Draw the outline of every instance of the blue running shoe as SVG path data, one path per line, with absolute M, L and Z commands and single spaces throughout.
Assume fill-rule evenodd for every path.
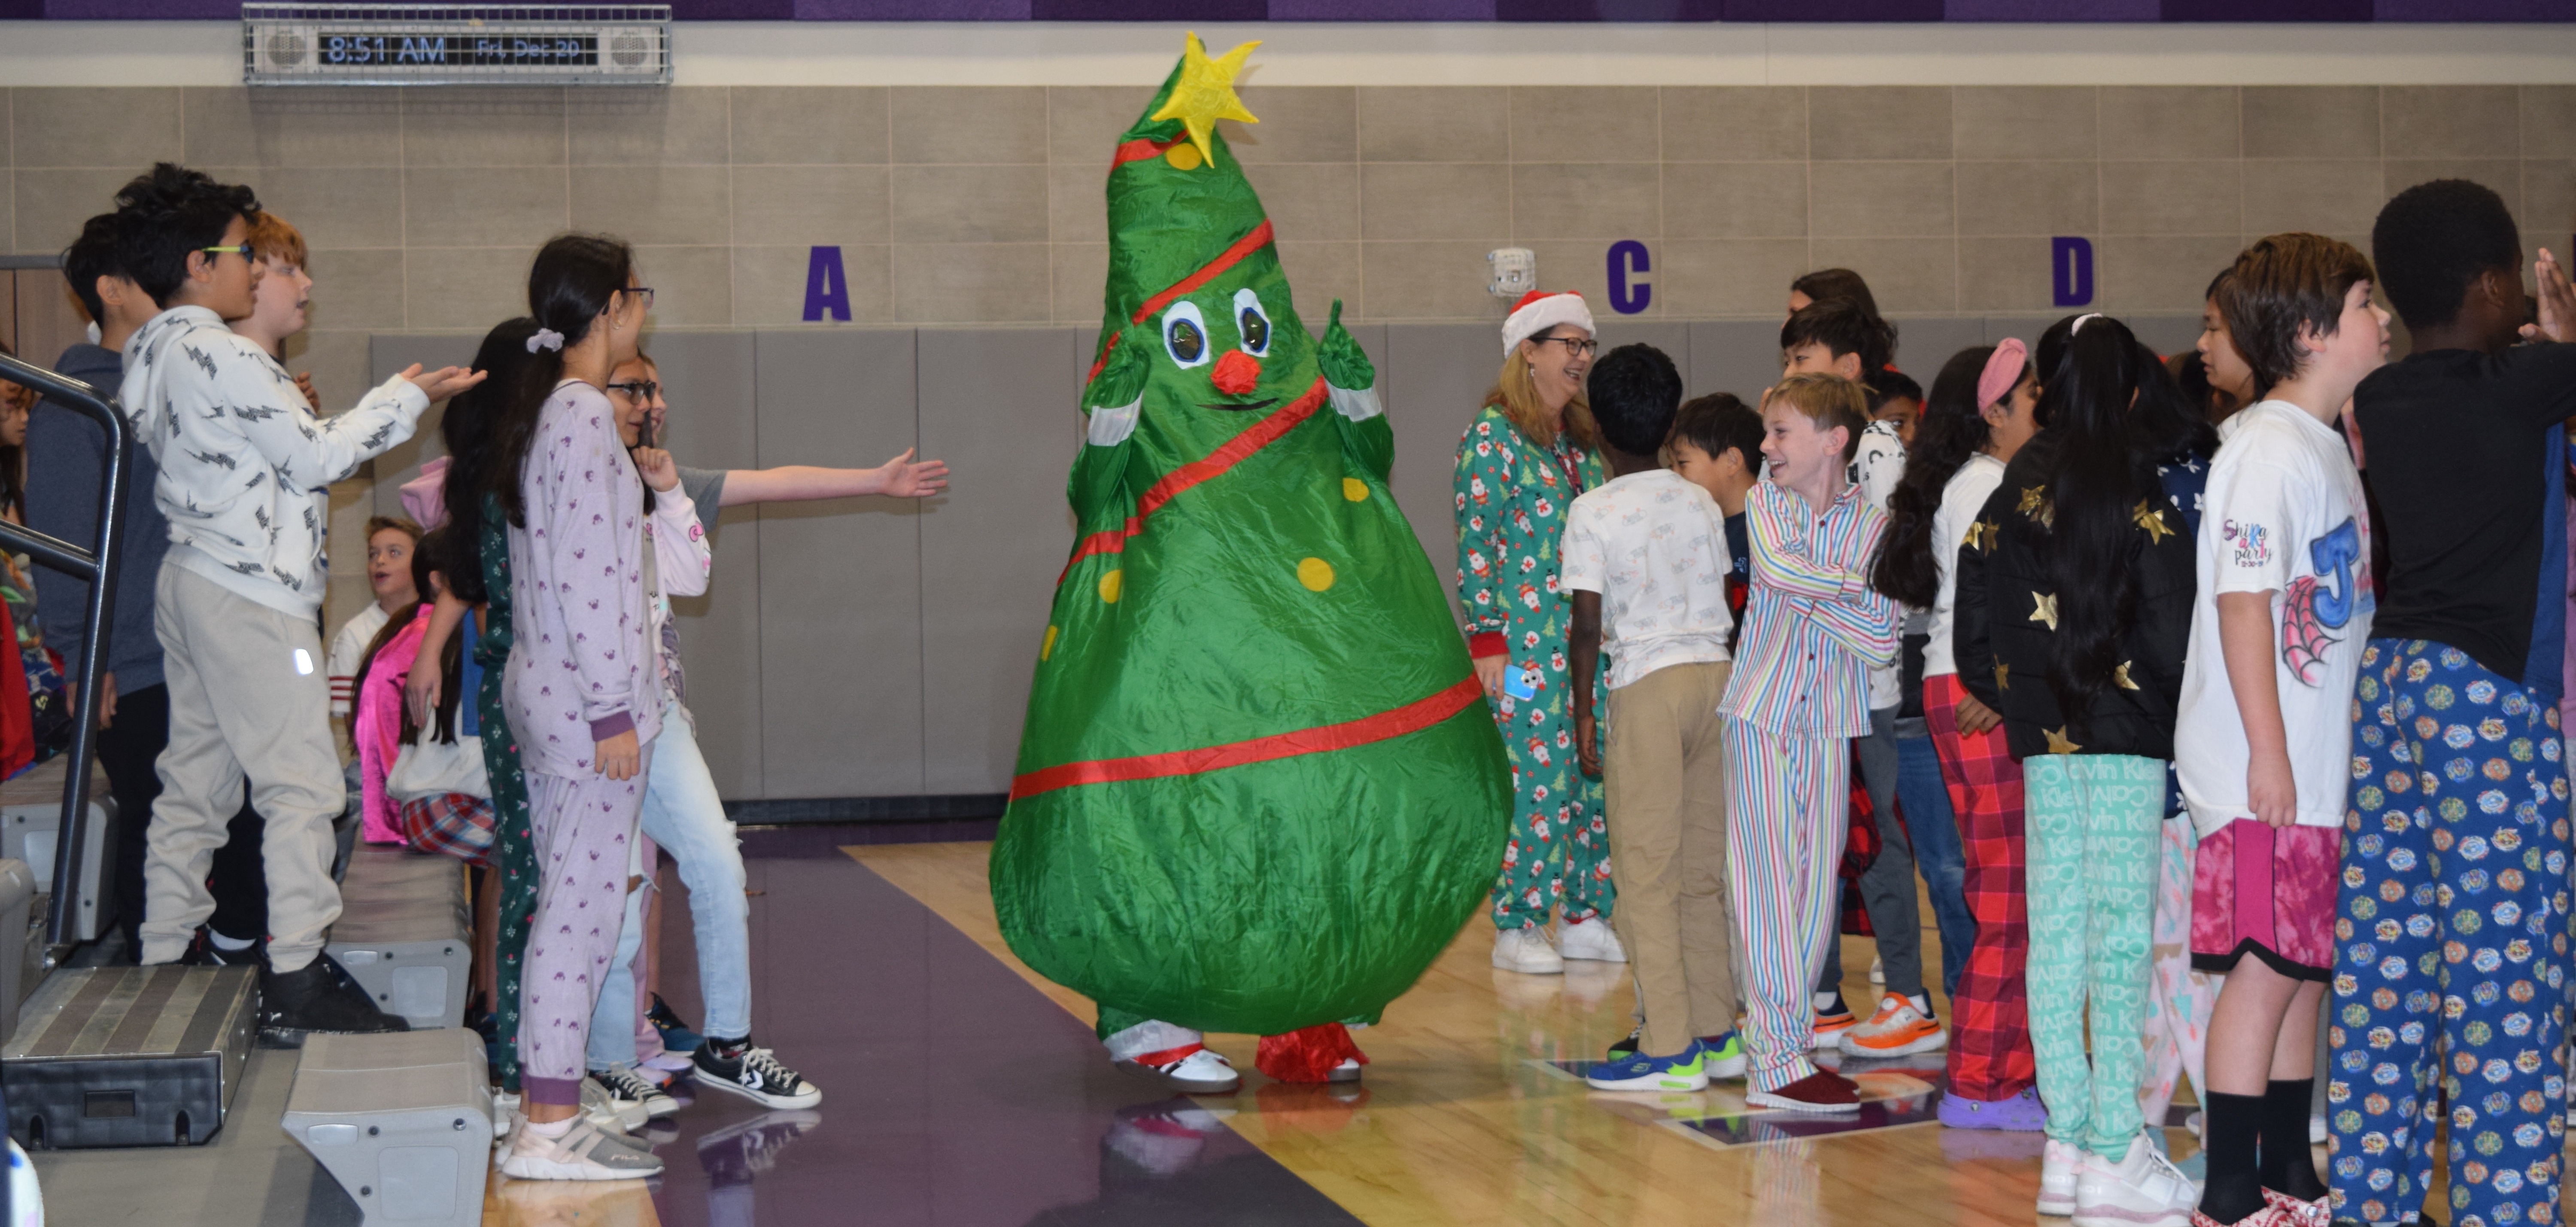
M 1660 1058 L 1639 1054 L 1594 1066 L 1586 1077 L 1587 1084 L 1595 1089 L 1610 1091 L 1651 1091 L 1686 1092 L 1706 1089 L 1709 1079 L 1704 1067 L 1702 1048 L 1695 1042 L 1688 1050 L 1676 1056 Z
M 1702 1037 L 1697 1042 L 1706 1076 L 1713 1080 L 1729 1080 L 1745 1077 L 1747 1069 L 1747 1058 L 1739 1033 L 1731 1031 L 1715 1037 Z
M 665 1051 L 678 1054 L 694 1053 L 703 1040 L 698 1033 L 688 1027 L 658 994 L 653 994 L 647 1018 L 660 1034 Z

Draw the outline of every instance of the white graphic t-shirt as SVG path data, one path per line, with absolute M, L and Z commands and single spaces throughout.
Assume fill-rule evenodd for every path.
M 1847 478 L 1881 513 L 1889 512 L 1889 499 L 1901 481 L 1908 456 L 1894 421 L 1879 420 L 1870 422 L 1861 432 L 1853 458 L 1847 466 Z M 1899 664 L 1894 662 L 1869 668 L 1869 702 L 1873 712 L 1900 707 L 1902 697 Z
M 1657 469 L 1616 478 L 1578 497 L 1569 507 L 1561 551 L 1561 585 L 1602 595 L 1602 642 L 1610 660 L 1609 687 L 1622 688 L 1657 669 L 1677 664 L 1727 661 L 1732 618 L 1727 606 L 1725 581 L 1731 566 L 1721 510 L 1706 490 L 1670 471 Z
M 2185 800 L 2202 835 L 2253 815 L 2247 807 L 2248 743 L 2224 659 L 2215 597 L 2223 593 L 2270 592 L 2274 627 L 2273 660 L 2297 799 L 2297 823 L 2309 826 L 2341 826 L 2350 772 L 2351 703 L 2376 604 L 2369 571 L 2370 539 L 2362 486 L 2348 446 L 2332 428 L 2288 401 L 2264 401 L 2232 417 L 2208 477 L 2195 560 L 2199 588 L 2178 715 L 2174 755 Z

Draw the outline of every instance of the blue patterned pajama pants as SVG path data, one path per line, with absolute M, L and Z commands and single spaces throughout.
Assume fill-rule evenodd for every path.
M 2330 1178 L 2336 1218 L 2382 1223 L 2416 1219 L 2429 1186 L 2435 1127 L 2447 1123 L 2449 1218 L 2454 1227 L 2554 1227 L 2558 1220 L 2564 1072 L 2559 1054 L 2569 898 L 2568 789 L 2555 710 L 2455 649 L 2419 640 L 2373 639 L 2366 648 L 2354 706 L 2353 781 L 2348 798 L 2335 936 L 2338 948 L 2329 1025 Z

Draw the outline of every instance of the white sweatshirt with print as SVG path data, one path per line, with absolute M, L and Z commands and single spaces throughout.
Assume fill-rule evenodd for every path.
M 164 311 L 139 329 L 126 346 L 121 397 L 126 418 L 159 464 L 155 500 L 170 522 L 169 564 L 182 566 L 248 599 L 304 618 L 315 615 L 327 592 L 327 488 L 353 474 L 360 464 L 409 438 L 429 401 L 417 387 L 398 377 L 370 391 L 353 410 L 317 420 L 289 374 L 256 343 L 232 333 L 211 309 L 189 305 Z

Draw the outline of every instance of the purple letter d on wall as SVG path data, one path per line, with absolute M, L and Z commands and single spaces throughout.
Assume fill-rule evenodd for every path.
M 2052 239 L 2051 278 L 2055 306 L 2063 308 L 2091 305 L 2095 296 L 2094 251 L 2088 239 L 2071 236 L 2059 236 Z

